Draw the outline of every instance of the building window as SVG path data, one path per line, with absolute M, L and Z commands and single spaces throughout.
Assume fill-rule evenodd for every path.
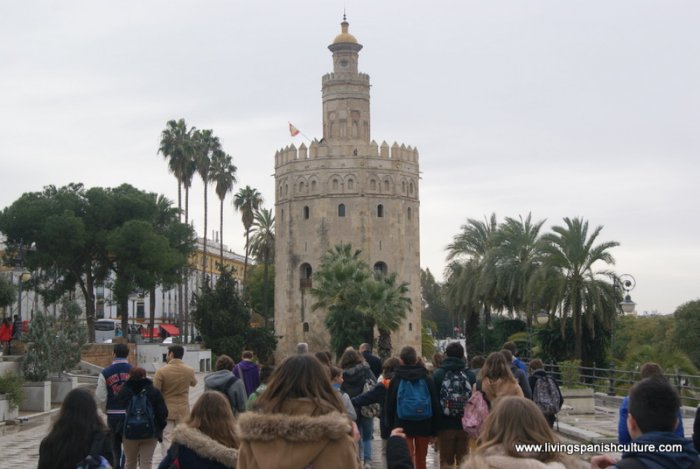
M 312 287 L 312 267 L 307 263 L 303 263 L 300 267 L 300 289 L 304 290 Z
M 376 181 L 375 179 L 371 179 L 370 182 L 370 190 L 372 191 L 376 191 Z
M 387 264 L 381 261 L 380 261 L 376 263 L 375 263 L 373 268 L 376 275 L 377 274 L 384 275 L 384 276 L 388 274 L 388 269 Z
M 311 191 L 314 192 L 315 192 L 317 187 L 317 183 L 314 179 L 312 182 L 311 180 Z
M 402 181 L 402 192 L 405 193 L 406 193 L 406 182 L 404 181 Z
M 338 207 L 338 217 L 345 217 L 346 210 L 345 209 L 345 205 L 343 204 L 339 204 Z
M 409 194 L 412 195 L 413 195 L 414 191 L 414 187 L 413 182 L 410 182 L 409 185 Z
M 339 180 L 336 178 L 335 177 L 332 181 L 332 189 L 334 190 L 338 190 L 339 188 Z
M 388 179 L 387 178 L 384 182 L 384 190 L 385 192 L 389 192 L 390 190 L 390 183 Z
M 304 206 L 303 209 L 303 218 L 305 219 L 309 219 L 310 211 L 308 206 Z
M 351 179 L 349 179 L 347 184 L 348 186 L 348 190 L 354 190 L 354 181 L 351 177 Z
M 409 323 L 409 331 L 412 331 L 413 330 L 412 323 Z
M 301 182 L 299 185 L 299 192 L 302 193 L 303 193 L 304 189 L 304 182 Z
M 308 333 L 310 329 L 309 324 L 308 322 L 304 322 L 303 325 L 303 332 Z
M 412 211 L 411 207 L 408 207 L 407 212 L 407 217 L 409 221 L 412 219 Z
M 377 205 L 377 217 L 382 218 L 384 215 L 384 208 L 382 204 L 378 204 L 380 205 Z
M 284 190 L 284 194 L 285 196 L 288 195 L 288 184 L 285 184 Z

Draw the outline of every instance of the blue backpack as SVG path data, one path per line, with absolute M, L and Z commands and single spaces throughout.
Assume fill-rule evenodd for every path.
M 413 381 L 402 379 L 399 385 L 397 396 L 397 414 L 400 419 L 412 421 L 419 421 L 428 419 L 432 417 L 433 413 L 432 414 L 431 396 L 425 379 L 420 379 Z
M 155 430 L 154 413 L 152 406 L 146 395 L 146 390 L 142 389 L 138 394 L 134 394 L 126 410 L 123 434 L 124 438 L 129 439 L 143 439 L 154 438 L 156 434 Z

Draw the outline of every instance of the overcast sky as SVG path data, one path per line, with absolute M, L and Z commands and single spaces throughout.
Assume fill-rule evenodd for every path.
M 321 136 L 321 76 L 333 69 L 328 46 L 339 31 L 344 6 L 352 32 L 365 47 L 360 54 L 360 70 L 370 75 L 372 86 L 372 139 L 419 147 L 421 172 L 421 264 L 441 277 L 445 264 L 445 248 L 467 218 L 526 216 L 547 220 L 546 227 L 562 223 L 562 217 L 585 217 L 592 226 L 604 225 L 600 240 L 621 242 L 614 250 L 616 272 L 632 274 L 638 282 L 632 296 L 641 311 L 671 313 L 679 304 L 700 297 L 700 188 L 700 1 L 595 1 L 372 1 L 368 0 L 271 2 L 267 1 L 40 1 L 0 2 L 0 208 L 9 205 L 24 192 L 41 190 L 44 185 L 81 182 L 88 186 L 116 186 L 123 182 L 176 199 L 176 183 L 156 149 L 167 120 L 184 117 L 189 125 L 213 129 L 238 168 L 239 183 L 259 188 L 269 209 L 274 205 L 274 151 L 304 138 L 288 136 L 287 120 L 311 138 Z M 224 242 L 238 252 L 243 252 L 243 226 L 227 199 Z M 201 183 L 195 180 L 191 196 L 191 212 L 201 236 L 203 209 Z M 218 229 L 218 204 L 213 191 L 210 195 L 210 229 Z

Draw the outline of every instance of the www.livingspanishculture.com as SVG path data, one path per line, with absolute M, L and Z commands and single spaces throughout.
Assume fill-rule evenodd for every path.
M 634 442 L 627 444 L 608 443 L 590 444 L 562 443 L 547 443 L 541 444 L 515 444 L 514 446 L 516 451 L 522 453 L 535 453 L 542 452 L 553 453 L 558 452 L 573 455 L 575 454 L 596 453 L 657 452 L 683 452 L 683 447 L 679 444 L 641 444 Z

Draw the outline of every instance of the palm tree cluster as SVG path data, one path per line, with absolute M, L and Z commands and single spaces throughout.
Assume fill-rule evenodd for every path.
M 583 326 L 594 335 L 594 321 L 600 321 L 608 330 L 613 326 L 621 293 L 616 290 L 615 274 L 606 268 L 615 262 L 609 250 L 620 244 L 614 241 L 597 242 L 603 226 L 598 226 L 589 233 L 589 223 L 581 218 L 563 218 L 564 225 L 552 227 L 552 232 L 541 234 L 544 220 L 533 222 L 531 217 L 507 218 L 499 225 L 496 214 L 482 220 L 469 219 L 447 248 L 449 264 L 446 269 L 446 299 L 453 313 L 464 319 L 472 330 L 482 320 L 488 322 L 493 311 L 524 319 L 529 324 L 538 312 L 544 310 L 551 318 L 560 316 L 563 335 L 567 317 L 572 319 L 575 338 L 575 356 L 580 359 L 582 354 Z
M 391 355 L 391 332 L 397 329 L 411 307 L 411 301 L 408 295 L 408 284 L 404 282 L 397 282 L 396 274 L 385 275 L 381 272 L 372 272 L 368 265 L 361 259 L 361 251 L 352 249 L 351 244 L 340 244 L 324 253 L 319 268 L 314 274 L 314 286 L 310 292 L 317 300 L 312 306 L 312 310 L 325 309 L 327 313 L 325 323 L 331 335 L 331 347 L 339 356 L 347 346 L 354 345 L 364 342 L 372 342 L 374 326 L 379 331 L 378 352 L 381 358 L 385 358 Z
M 202 268 L 202 283 L 206 280 L 207 268 L 208 191 L 210 183 L 219 199 L 219 230 L 221 242 L 219 249 L 220 269 L 223 268 L 223 230 L 224 202 L 227 196 L 232 193 L 237 182 L 237 169 L 231 156 L 224 151 L 219 139 L 212 130 L 188 127 L 184 119 L 168 121 L 161 135 L 159 151 L 167 160 L 169 169 L 174 175 L 177 181 L 178 195 L 178 210 L 185 223 L 189 223 L 189 193 L 194 175 L 198 174 L 203 182 L 204 190 L 204 204 Z M 236 193 L 233 200 L 234 208 L 240 212 L 245 231 L 245 261 L 243 274 L 245 286 L 250 254 L 266 267 L 274 260 L 274 218 L 270 210 L 261 209 L 263 198 L 257 189 L 246 186 Z M 179 301 L 178 308 L 181 321 L 188 322 L 187 306 L 188 297 L 187 282 L 184 282 L 184 297 L 182 283 L 178 287 L 178 298 L 184 298 L 185 309 L 183 317 L 183 302 Z M 265 272 L 266 289 L 268 281 L 267 268 Z M 185 196 L 183 211 L 182 196 L 183 188 Z

